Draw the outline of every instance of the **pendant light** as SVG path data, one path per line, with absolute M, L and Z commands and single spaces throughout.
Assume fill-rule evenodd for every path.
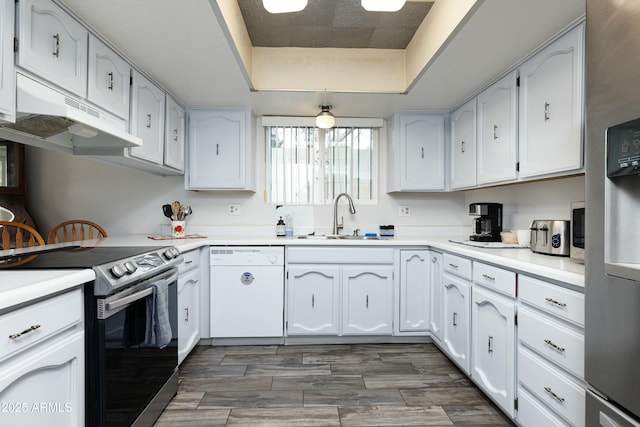
M 269 12 L 273 14 L 281 13 L 296 12 L 303 10 L 307 5 L 309 0 L 263 0 L 263 5 L 265 9 Z
M 316 117 L 316 125 L 318 128 L 325 129 L 332 128 L 335 124 L 335 117 L 329 110 L 333 107 L 330 105 L 320 105 L 321 111 Z
M 362 7 L 368 11 L 383 12 L 395 12 L 401 9 L 404 5 L 406 0 L 361 0 Z

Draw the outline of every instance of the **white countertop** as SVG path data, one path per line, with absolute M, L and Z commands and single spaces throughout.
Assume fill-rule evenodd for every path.
M 102 240 L 81 242 L 81 246 L 176 246 L 182 253 L 204 246 L 265 246 L 359 246 L 427 247 L 440 251 L 453 253 L 505 268 L 557 282 L 562 282 L 579 289 L 584 287 L 584 265 L 572 261 L 567 257 L 560 257 L 536 254 L 527 249 L 519 248 L 500 249 L 496 248 L 484 249 L 451 242 L 448 237 L 428 236 L 397 237 L 388 239 L 358 240 L 278 238 L 274 237 L 221 236 L 187 239 L 154 240 L 145 235 L 132 235 L 109 237 Z M 95 279 L 93 269 L 80 270 L 0 270 L 0 312 L 9 307 L 72 288 Z M 0 256 L 9 254 L 9 251 L 0 251 Z M 461 236 L 454 236 L 450 239 L 460 240 Z

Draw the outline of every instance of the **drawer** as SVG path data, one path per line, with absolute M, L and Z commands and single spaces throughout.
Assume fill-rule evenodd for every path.
M 474 283 L 494 290 L 514 298 L 516 297 L 516 273 L 499 268 L 476 262 L 473 262 L 473 279 Z
M 564 421 L 543 404 L 530 394 L 523 388 L 520 387 L 518 389 L 518 410 L 516 419 L 519 425 L 523 427 L 555 426 L 560 427 L 567 427 L 570 425 Z
M 567 375 L 521 347 L 518 354 L 518 376 L 521 386 L 525 388 L 547 406 L 558 413 L 574 426 L 585 426 L 585 399 L 586 391 L 585 387 L 570 379 Z
M 584 294 L 542 281 L 521 275 L 519 277 L 519 296 L 521 300 L 542 310 L 576 324 L 584 327 L 585 309 Z
M 572 330 L 549 317 L 543 316 L 525 308 L 520 308 L 518 312 L 518 327 L 519 341 L 535 351 L 581 378 L 584 378 L 584 335 Z
M 1 340 L 0 349 L 0 361 L 5 358 L 48 338 L 82 321 L 83 317 L 83 301 L 81 288 L 13 311 L 0 316 L 0 336 L 9 337 Z
M 443 254 L 443 267 L 445 271 L 463 278 L 467 280 L 472 280 L 472 261 L 469 259 L 461 257 L 447 253 Z
M 196 249 L 182 254 L 184 261 L 179 266 L 179 273 L 183 273 L 199 266 L 199 262 L 200 250 Z

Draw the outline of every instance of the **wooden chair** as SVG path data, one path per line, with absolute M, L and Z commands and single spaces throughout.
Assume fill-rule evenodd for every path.
M 50 232 L 47 239 L 47 244 L 58 243 L 107 237 L 107 232 L 99 225 L 91 221 L 78 219 L 63 222 L 55 226 Z
M 18 222 L 0 221 L 0 233 L 2 246 L 2 250 L 30 247 L 34 246 L 45 245 L 45 241 L 38 231 L 29 225 Z

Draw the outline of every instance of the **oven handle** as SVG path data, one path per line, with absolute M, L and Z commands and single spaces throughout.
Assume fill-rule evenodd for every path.
M 108 313 L 118 309 L 119 308 L 146 297 L 153 293 L 153 289 L 150 285 L 159 280 L 165 279 L 170 283 L 176 281 L 178 277 L 177 269 L 174 268 L 165 273 L 149 279 L 141 283 L 140 286 L 149 286 L 142 290 L 118 299 L 104 303 L 104 318 L 109 317 Z

